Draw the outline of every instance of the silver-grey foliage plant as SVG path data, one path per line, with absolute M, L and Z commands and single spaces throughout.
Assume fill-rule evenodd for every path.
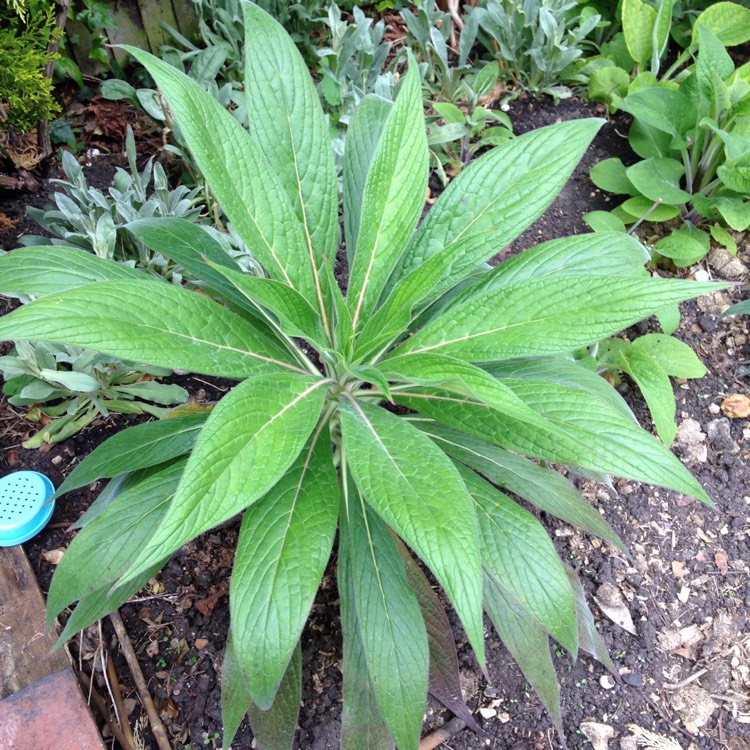
M 244 275 L 190 222 L 139 221 L 130 228 L 157 250 L 204 265 L 203 294 L 152 279 L 106 280 L 115 263 L 90 256 L 75 278 L 60 266 L 57 291 L 20 308 L 0 321 L 0 337 L 83 346 L 130 360 L 236 380 L 236 384 L 211 410 L 191 409 L 117 433 L 75 468 L 58 494 L 106 476 L 116 479 L 87 515 L 55 574 L 49 594 L 49 618 L 78 600 L 63 637 L 127 600 L 188 540 L 243 513 L 230 589 L 231 629 L 223 666 L 224 747 L 246 714 L 261 749 L 291 748 L 301 692 L 300 636 L 338 534 L 337 570 L 343 637 L 342 747 L 346 750 L 417 749 L 428 689 L 471 723 L 460 696 L 454 647 L 444 615 L 415 558 L 420 557 L 449 596 L 481 665 L 485 664 L 483 617 L 485 610 L 560 727 L 559 699 L 548 643 L 550 635 L 574 656 L 580 647 L 608 661 L 573 573 L 561 563 L 542 525 L 503 488 L 615 545 L 622 544 L 603 519 L 547 461 L 660 485 L 709 501 L 702 488 L 662 443 L 639 427 L 618 394 L 602 379 L 575 364 L 567 353 L 615 333 L 656 311 L 722 285 L 642 277 L 643 247 L 622 233 L 598 233 L 547 242 L 491 269 L 484 264 L 540 216 L 566 181 L 602 122 L 593 118 L 563 123 L 510 140 L 467 165 L 420 223 L 429 172 L 419 75 L 412 61 L 394 103 L 366 96 L 351 120 L 344 165 L 343 226 L 349 261 L 348 285 L 342 293 L 333 272 L 339 241 L 339 202 L 329 133 L 313 82 L 292 41 L 275 21 L 255 5 L 245 3 L 249 134 L 206 92 L 173 67 L 137 49 L 128 49 L 153 75 L 220 205 L 264 268 L 266 277 Z M 36 276 L 24 270 L 22 249 L 0 272 L 0 288 L 8 288 L 10 275 L 32 287 Z

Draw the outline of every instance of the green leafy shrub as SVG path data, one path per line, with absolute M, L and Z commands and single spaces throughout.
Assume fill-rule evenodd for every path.
M 750 39 L 750 10 L 735 2 L 707 2 L 703 0 L 680 2 L 671 0 L 623 0 L 617 11 L 622 29 L 600 47 L 600 54 L 590 58 L 580 70 L 589 79 L 589 97 L 594 100 L 607 102 L 613 110 L 617 108 L 621 99 L 627 95 L 655 85 L 658 79 L 662 84 L 684 78 L 685 66 L 692 62 L 699 45 L 698 28 L 703 26 L 716 35 L 726 47 L 742 44 Z M 662 73 L 661 66 L 668 54 L 670 38 L 685 49 L 676 55 L 668 69 Z
M 630 93 L 617 102 L 618 107 L 631 114 L 634 120 L 629 133 L 629 144 L 642 160 L 626 168 L 620 159 L 609 159 L 599 163 L 591 170 L 591 178 L 599 188 L 629 197 L 611 213 L 615 222 L 621 222 L 620 227 L 647 219 L 651 221 L 666 221 L 679 217 L 683 222 L 682 226 L 655 244 L 656 254 L 671 259 L 677 267 L 688 266 L 702 259 L 710 249 L 710 238 L 696 227 L 709 224 L 712 237 L 735 253 L 737 245 L 723 225 L 744 232 L 750 225 L 750 183 L 747 166 L 750 161 L 750 66 L 735 67 L 720 38 L 699 20 L 696 25 L 697 59 L 678 83 L 655 84 Z M 750 37 L 750 10 L 742 10 L 748 27 L 731 29 L 737 39 L 745 33 Z M 615 227 L 611 220 L 595 215 L 593 226 Z
M 701 487 L 664 445 L 637 426 L 625 404 L 603 379 L 568 360 L 568 355 L 668 305 L 724 286 L 637 276 L 644 250 L 635 239 L 618 233 L 586 235 L 548 242 L 489 270 L 485 263 L 549 207 L 602 123 L 598 119 L 567 122 L 514 138 L 471 163 L 446 189 L 418 228 L 428 181 L 428 155 L 419 76 L 412 61 L 392 107 L 366 96 L 351 121 L 344 166 L 343 217 L 350 269 L 345 297 L 331 272 L 339 243 L 339 198 L 327 124 L 303 60 L 284 31 L 255 5 L 246 4 L 248 133 L 198 85 L 159 59 L 130 48 L 154 77 L 218 201 L 269 275 L 255 278 L 209 259 L 212 239 L 184 220 L 179 241 L 155 219 L 131 227 L 157 252 L 191 258 L 207 279 L 203 295 L 152 279 L 103 281 L 119 265 L 91 256 L 89 279 L 59 278 L 57 291 L 0 319 L 0 337 L 84 346 L 125 359 L 234 379 L 239 383 L 208 413 L 177 412 L 172 418 L 130 428 L 101 445 L 71 473 L 57 494 L 106 476 L 119 478 L 89 512 L 50 585 L 48 617 L 79 600 L 63 638 L 127 600 L 188 540 L 244 511 L 230 588 L 231 630 L 223 667 L 224 745 L 228 745 L 246 711 L 259 747 L 291 747 L 299 702 L 301 671 L 299 638 L 338 532 L 338 583 L 344 637 L 342 747 L 417 749 L 428 687 L 464 716 L 450 631 L 409 548 L 427 564 L 453 603 L 480 663 L 484 665 L 483 608 L 560 726 L 559 697 L 547 639 L 551 635 L 574 656 L 580 647 L 608 661 L 574 575 L 561 563 L 541 523 L 497 487 L 506 489 L 618 546 L 616 534 L 565 478 L 532 458 L 663 485 L 709 501 Z M 19 261 L 5 269 L 17 286 L 38 284 L 41 275 Z M 0 271 L 0 289 L 12 286 Z
M 571 66 L 583 55 L 583 42 L 601 20 L 597 14 L 586 14 L 582 16 L 575 0 L 482 0 L 478 7 L 468 9 L 461 37 L 460 62 L 464 63 L 477 40 L 501 62 L 507 74 L 516 86 L 536 94 L 546 93 L 558 99 L 569 97 L 572 91 L 564 84 L 585 80 L 575 76 Z
M 7 123 L 24 132 L 31 131 L 39 121 L 50 119 L 60 108 L 53 96 L 51 79 L 45 77 L 45 68 L 49 59 L 47 50 L 50 36 L 55 26 L 55 5 L 50 2 L 19 18 L 13 8 L 0 8 L 0 127 Z

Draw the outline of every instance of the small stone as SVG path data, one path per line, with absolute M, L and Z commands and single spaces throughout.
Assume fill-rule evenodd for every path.
M 728 418 L 724 417 L 711 420 L 706 426 L 706 434 L 715 451 L 720 452 L 724 452 L 735 453 L 739 452 L 739 447 L 733 439 L 731 435 L 731 423 Z
M 599 683 L 602 688 L 606 690 L 610 690 L 614 687 L 615 683 L 613 679 L 610 675 L 604 674 L 599 679 Z
M 708 453 L 707 447 L 705 444 L 706 436 L 701 427 L 700 423 L 696 420 L 692 418 L 687 418 L 678 425 L 675 443 L 675 447 L 679 449 L 686 461 L 703 463 L 707 461 Z
M 735 393 L 725 398 L 721 405 L 721 411 L 728 417 L 732 419 L 743 419 L 750 416 L 750 398 L 743 394 L 739 394 Z
M 697 319 L 698 326 L 705 332 L 708 333 L 712 332 L 716 329 L 717 325 L 715 318 L 708 315 L 700 315 Z
M 708 271 L 702 268 L 695 271 L 694 276 L 694 280 L 702 282 L 710 281 L 710 275 Z
M 499 688 L 492 687 L 488 687 L 484 689 L 483 693 L 485 697 L 496 698 L 500 696 L 501 692 Z
M 63 460 L 63 457 L 60 455 L 56 455 L 51 459 L 51 463 L 56 466 L 60 464 Z
M 480 708 L 478 712 L 482 717 L 487 720 L 496 717 L 497 713 L 496 709 L 488 708 Z
M 633 735 L 627 735 L 622 737 L 619 744 L 620 750 L 637 750 L 638 745 L 636 739 Z
M 195 647 L 198 651 L 202 651 L 209 643 L 208 639 L 202 638 L 197 638 L 194 643 Z
M 712 414 L 719 414 L 721 410 L 719 405 L 715 403 L 711 403 L 708 408 L 708 411 Z
M 641 687 L 643 684 L 643 676 L 637 673 L 630 672 L 622 675 L 622 680 L 627 684 L 633 687 Z

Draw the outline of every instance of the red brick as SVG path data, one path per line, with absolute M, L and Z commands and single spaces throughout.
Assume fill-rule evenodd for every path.
M 70 669 L 64 669 L 41 679 L 0 702 L 0 749 L 5 750 L 105 750 L 99 733 L 75 678 Z

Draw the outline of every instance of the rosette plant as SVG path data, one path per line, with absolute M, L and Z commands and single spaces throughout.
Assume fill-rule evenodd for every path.
M 417 66 L 411 61 L 394 103 L 366 96 L 349 127 L 343 178 L 343 225 L 349 282 L 337 284 L 337 253 L 340 243 L 339 198 L 328 129 L 311 79 L 291 39 L 273 19 L 253 4 L 245 4 L 249 132 L 188 77 L 143 51 L 128 48 L 156 81 L 217 201 L 267 273 L 264 277 L 244 275 L 199 227 L 175 219 L 136 221 L 129 231 L 203 280 L 200 292 L 125 273 L 120 265 L 72 249 L 30 248 L 12 251 L 0 266 L 0 289 L 39 296 L 0 321 L 0 336 L 85 347 L 133 361 L 232 379 L 238 383 L 212 408 L 189 410 L 115 434 L 75 468 L 58 495 L 102 477 L 113 479 L 79 524 L 82 528 L 56 570 L 49 594 L 50 619 L 78 599 L 63 638 L 127 600 L 187 541 L 243 513 L 230 588 L 231 628 L 223 668 L 225 748 L 247 712 L 260 748 L 290 747 L 301 693 L 300 635 L 338 534 L 337 569 L 343 637 L 343 748 L 416 750 L 428 688 L 471 723 L 459 692 L 453 639 L 418 557 L 442 587 L 460 619 L 480 665 L 484 666 L 484 610 L 560 725 L 559 702 L 547 638 L 552 637 L 575 656 L 580 646 L 607 661 L 575 576 L 562 564 L 538 519 L 500 488 L 619 546 L 620 542 L 604 520 L 547 461 L 599 476 L 616 475 L 665 486 L 709 501 L 701 487 L 664 445 L 640 427 L 609 383 L 576 364 L 568 353 L 612 334 L 661 309 L 722 285 L 652 278 L 640 272 L 648 255 L 635 239 L 619 233 L 598 233 L 547 242 L 493 268 L 485 264 L 540 215 L 559 192 L 602 123 L 592 119 L 563 123 L 518 137 L 476 159 L 451 183 L 420 224 L 427 189 L 428 153 Z M 61 291 L 48 294 L 51 278 Z

